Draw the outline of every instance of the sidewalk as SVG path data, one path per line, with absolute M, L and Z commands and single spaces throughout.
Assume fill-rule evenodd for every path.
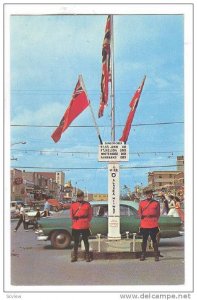
M 141 253 L 141 244 L 142 240 L 140 239 L 128 239 L 114 240 L 110 240 L 102 238 L 102 239 L 89 240 L 90 248 L 90 255 L 93 260 L 102 259 L 135 259 L 140 257 Z M 81 250 L 82 251 L 79 251 L 78 257 L 83 259 L 84 257 L 84 253 L 85 249 L 82 241 Z M 154 256 L 154 252 L 152 248 L 151 249 L 147 249 L 146 257 L 152 257 Z

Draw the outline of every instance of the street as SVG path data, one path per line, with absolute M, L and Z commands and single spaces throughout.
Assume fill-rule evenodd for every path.
M 56 285 L 73 286 L 77 285 L 81 286 L 92 285 L 166 285 L 177 285 L 184 284 L 184 237 L 169 239 L 164 239 L 160 241 L 160 252 L 162 256 L 159 262 L 155 262 L 153 257 L 147 258 L 144 262 L 140 262 L 139 259 L 98 260 L 94 260 L 90 263 L 80 260 L 75 263 L 70 263 L 70 256 L 72 248 L 64 250 L 57 250 L 52 248 L 49 241 L 45 242 L 37 241 L 34 231 L 31 229 L 27 232 L 23 230 L 22 224 L 17 232 L 13 232 L 15 221 L 10 225 L 12 226 L 11 239 L 11 285 L 16 286 L 36 286 L 48 285 L 52 286 Z

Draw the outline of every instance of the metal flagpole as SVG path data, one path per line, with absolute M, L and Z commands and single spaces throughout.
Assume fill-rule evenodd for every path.
M 96 121 L 92 108 L 91 103 L 89 99 L 90 98 L 88 98 L 89 101 L 89 105 L 90 109 L 94 124 L 95 124 L 95 126 L 97 133 L 100 143 L 101 144 L 103 144 L 100 134 L 98 125 L 97 125 Z M 88 96 L 85 86 L 82 75 L 79 75 L 79 78 L 80 80 L 84 90 L 85 90 L 87 97 L 88 97 Z
M 108 164 L 108 240 L 117 240 L 121 239 L 120 230 L 120 198 L 119 175 L 119 161 L 115 161 Z M 111 59 L 110 63 L 111 67 L 111 142 L 115 144 L 115 92 L 114 59 L 114 44 L 113 21 L 113 15 L 110 15 L 110 22 L 111 26 L 110 31 L 111 31 L 110 50 Z
M 103 144 L 100 134 L 98 125 L 97 125 L 95 117 L 92 109 L 91 102 L 89 102 L 89 105 L 92 116 L 95 126 L 97 133 L 100 143 L 101 144 Z
M 114 142 L 115 140 L 115 92 L 114 94 L 115 89 L 115 85 L 114 66 L 114 40 L 113 23 L 113 15 L 110 16 L 111 20 L 111 141 Z
M 107 22 L 107 39 L 109 40 L 109 32 L 110 34 L 110 48 L 109 55 L 111 56 L 106 58 L 110 58 L 110 62 L 111 90 L 111 142 L 103 142 L 103 145 L 99 145 L 99 155 L 98 160 L 102 162 L 108 162 L 108 240 L 121 240 L 120 227 L 120 167 L 119 165 L 120 161 L 128 161 L 128 146 L 120 141 L 116 142 L 115 139 L 115 86 L 114 82 L 115 77 L 114 70 L 114 43 L 113 20 L 113 16 L 109 14 L 107 21 L 110 22 L 110 29 Z

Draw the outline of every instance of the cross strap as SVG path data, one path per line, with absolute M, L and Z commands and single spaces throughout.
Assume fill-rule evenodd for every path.
M 143 208 L 141 212 L 143 213 L 146 208 L 147 210 L 148 206 L 155 200 L 150 200 L 147 205 Z
M 81 202 L 79 206 L 73 215 L 73 217 L 75 217 L 77 213 L 78 213 L 82 206 L 82 204 Z

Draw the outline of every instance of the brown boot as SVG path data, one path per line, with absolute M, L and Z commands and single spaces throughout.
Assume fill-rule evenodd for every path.
M 142 248 L 142 252 L 140 257 L 140 261 L 144 261 L 146 257 L 146 251 L 147 243 L 143 242 L 142 242 L 141 246 Z
M 158 244 L 157 243 L 153 243 L 153 245 L 155 256 L 155 261 L 159 261 L 159 257 Z
M 89 252 L 88 251 L 85 255 L 86 262 L 91 262 L 91 260 Z
M 74 252 L 71 257 L 71 262 L 76 262 L 78 258 L 77 254 L 78 253 L 74 251 Z

